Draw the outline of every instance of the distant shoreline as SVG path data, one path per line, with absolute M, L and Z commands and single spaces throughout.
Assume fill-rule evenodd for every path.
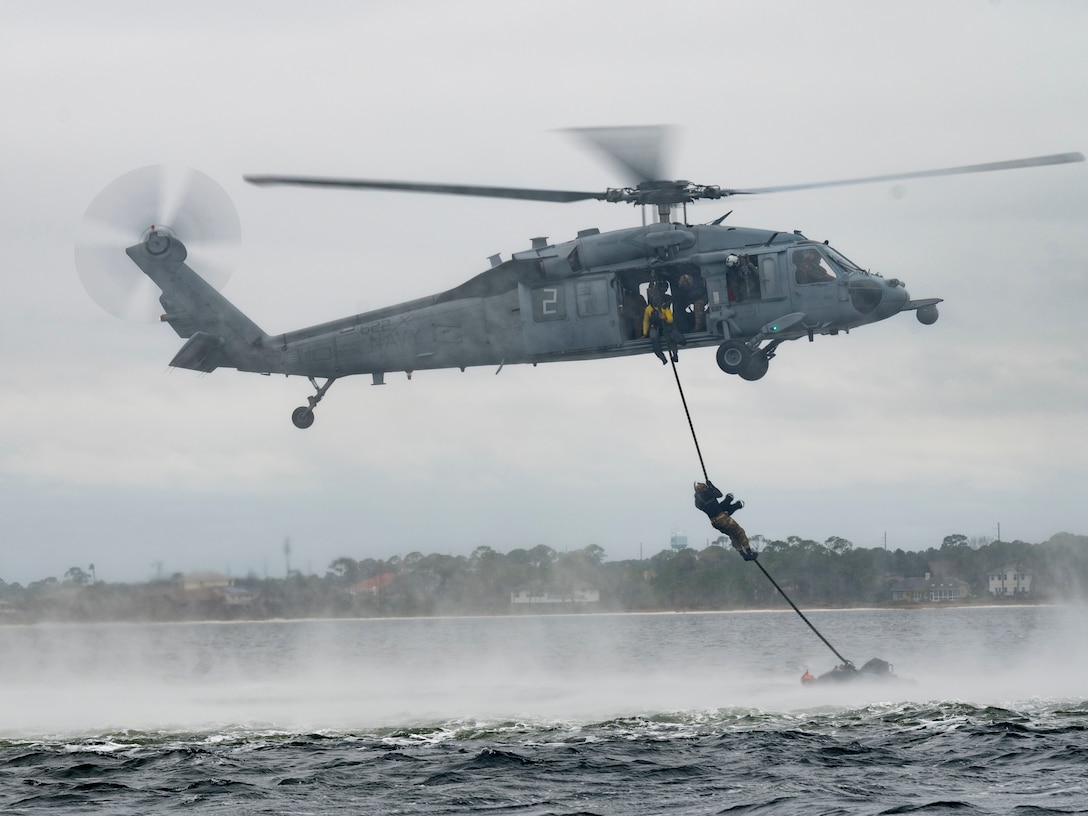
M 36 621 L 2 621 L 0 626 L 7 628 L 31 627 L 108 626 L 155 626 L 317 623 L 435 621 L 503 619 L 531 619 L 591 617 L 746 615 L 761 614 L 796 614 L 793 609 L 786 607 L 718 610 L 596 611 L 515 612 L 496 614 L 444 614 L 409 616 L 316 616 L 312 617 L 204 618 L 161 620 L 118 619 L 114 620 L 78 620 L 44 619 Z M 902 612 L 924 612 L 969 609 L 1013 609 L 1055 607 L 1077 607 L 1086 605 L 1084 601 L 988 603 L 984 604 L 954 603 L 843 607 L 816 607 L 800 610 L 805 614 L 897 611 Z

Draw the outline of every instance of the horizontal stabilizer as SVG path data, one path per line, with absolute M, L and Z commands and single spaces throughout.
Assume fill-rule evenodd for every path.
M 170 363 L 170 366 L 206 372 L 211 372 L 223 362 L 221 350 L 224 344 L 222 338 L 203 332 L 197 332 L 187 341 Z

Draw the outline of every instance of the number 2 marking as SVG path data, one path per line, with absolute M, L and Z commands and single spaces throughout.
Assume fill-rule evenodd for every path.
M 558 312 L 556 307 L 558 302 L 558 288 L 548 288 L 541 290 L 544 295 L 541 302 L 541 315 L 556 315 Z

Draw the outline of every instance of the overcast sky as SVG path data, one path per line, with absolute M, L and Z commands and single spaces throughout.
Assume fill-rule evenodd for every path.
M 655 554 L 680 530 L 698 547 L 717 534 L 692 506 L 691 484 L 701 473 L 670 370 L 650 356 L 590 362 L 388 375 L 384 388 L 361 376 L 336 382 L 307 432 L 294 429 L 289 414 L 312 390 L 305 379 L 168 369 L 181 342 L 166 325 L 123 321 L 100 309 L 79 284 L 72 249 L 86 207 L 115 178 L 147 164 L 197 168 L 222 183 L 238 208 L 244 238 L 225 295 L 271 334 L 444 290 L 487 268 L 487 256 L 525 249 L 534 235 L 565 241 L 583 227 L 620 228 L 641 223 L 637 208 L 592 202 L 565 205 L 246 186 L 243 173 L 298 173 L 593 190 L 629 181 L 557 130 L 570 127 L 667 123 L 678 126 L 669 171 L 697 182 L 743 188 L 871 175 L 1088 149 L 1088 5 L 1078 2 L 592 2 L 338 2 L 334 3 L 5 2 L 0 8 L 0 184 L 0 350 L 0 579 L 27 582 L 94 563 L 100 580 L 136 581 L 193 568 L 282 576 L 289 537 L 292 568 L 322 573 L 333 559 L 548 545 L 560 551 L 598 543 L 612 560 Z M 861 265 L 905 281 L 913 298 L 944 297 L 939 322 L 922 327 L 910 313 L 837 337 L 787 343 L 758 383 L 721 374 L 711 348 L 682 353 L 680 371 L 711 478 L 748 502 L 737 518 L 753 536 L 845 537 L 858 546 L 924 549 L 955 533 L 1039 542 L 1062 530 L 1087 535 L 1088 371 L 1088 165 L 1077 165 L 770 196 L 700 205 L 688 219 L 705 223 L 734 208 L 730 222 L 825 239 Z

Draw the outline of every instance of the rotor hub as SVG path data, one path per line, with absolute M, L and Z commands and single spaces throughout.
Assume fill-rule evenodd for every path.
M 170 246 L 171 240 L 175 238 L 172 230 L 168 227 L 161 225 L 152 225 L 149 229 L 145 231 L 141 237 L 141 242 L 146 244 L 148 252 L 153 255 L 160 255 L 165 253 Z

